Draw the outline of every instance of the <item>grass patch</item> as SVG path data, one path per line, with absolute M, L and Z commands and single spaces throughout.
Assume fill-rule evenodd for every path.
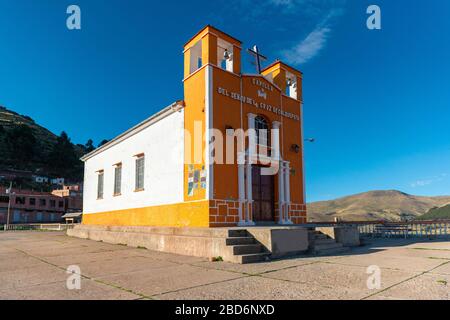
M 147 248 L 142 246 L 138 246 L 137 249 L 142 249 L 147 250 Z
M 216 256 L 218 257 L 212 257 L 211 260 L 213 262 L 223 262 L 223 258 L 220 256 Z
M 445 280 L 437 280 L 437 283 L 441 284 L 446 286 L 447 285 L 447 281 Z
M 127 244 L 123 243 L 118 243 L 118 245 L 123 246 L 129 246 Z

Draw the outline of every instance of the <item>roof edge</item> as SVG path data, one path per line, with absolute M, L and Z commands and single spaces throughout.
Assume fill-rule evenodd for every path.
M 106 150 L 136 134 L 153 124 L 180 110 L 185 107 L 183 99 L 175 102 L 154 114 L 148 118 L 129 129 L 121 134 L 120 134 L 102 146 L 97 148 L 91 152 L 81 157 L 80 160 L 84 162 L 96 155 Z

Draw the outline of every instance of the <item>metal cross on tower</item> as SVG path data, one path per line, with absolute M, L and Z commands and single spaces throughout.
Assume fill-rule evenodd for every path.
M 252 49 L 248 49 L 248 53 L 249 53 L 255 57 L 255 64 L 257 69 L 257 73 L 260 74 L 261 72 L 261 61 L 266 61 L 267 59 L 264 55 L 260 54 L 260 53 L 257 46 L 255 45 Z

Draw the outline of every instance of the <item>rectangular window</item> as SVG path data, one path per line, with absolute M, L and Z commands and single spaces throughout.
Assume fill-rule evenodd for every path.
M 139 155 L 136 160 L 136 167 L 135 186 L 135 191 L 140 191 L 144 190 L 144 177 L 145 163 L 145 159 L 144 155 Z
M 31 206 L 35 206 L 36 204 L 36 199 L 34 198 L 29 198 L 29 203 Z
M 101 171 L 99 172 L 98 173 L 98 177 L 97 194 L 97 198 L 99 199 L 103 199 L 103 193 L 104 177 L 104 173 L 105 172 Z
M 50 200 L 50 207 L 55 208 L 56 206 L 56 200 Z
M 121 184 L 122 168 L 122 164 L 118 164 L 115 166 L 115 170 L 114 187 L 114 195 L 117 196 L 121 194 Z
M 64 205 L 63 201 L 59 201 L 58 204 L 59 208 L 62 208 Z
M 46 199 L 39 199 L 39 205 L 43 207 L 44 206 L 46 206 Z
M 16 197 L 15 202 L 17 204 L 19 204 L 24 205 L 25 203 L 25 197 Z

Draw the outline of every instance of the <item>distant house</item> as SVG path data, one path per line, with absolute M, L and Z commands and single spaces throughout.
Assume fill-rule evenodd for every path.
M 82 213 L 80 212 L 75 212 L 71 213 L 67 213 L 61 217 L 64 219 L 65 219 L 66 223 L 69 224 L 77 223 L 81 223 L 82 219 Z
M 58 222 L 62 221 L 61 217 L 65 212 L 65 203 L 63 198 L 53 195 L 49 193 L 26 190 L 13 189 L 10 194 L 6 193 L 6 188 L 0 187 L 0 224 L 6 224 L 8 217 L 8 203 L 10 203 L 9 222 L 12 224 L 37 223 Z
M 53 190 L 51 193 L 56 196 L 64 198 L 65 204 L 66 212 L 77 212 L 82 210 L 83 204 L 83 198 L 82 187 L 79 185 L 63 185 L 61 189 Z
M 8 194 L 5 187 L 0 187 L 0 224 L 6 224 L 8 217 L 8 204 L 10 204 L 9 217 L 9 222 L 13 224 L 38 223 L 58 223 L 63 222 L 62 216 L 67 213 L 74 212 L 78 212 L 82 210 L 82 194 L 80 191 L 66 190 L 56 190 L 51 193 L 47 192 L 39 192 L 28 190 L 12 189 L 11 193 Z

